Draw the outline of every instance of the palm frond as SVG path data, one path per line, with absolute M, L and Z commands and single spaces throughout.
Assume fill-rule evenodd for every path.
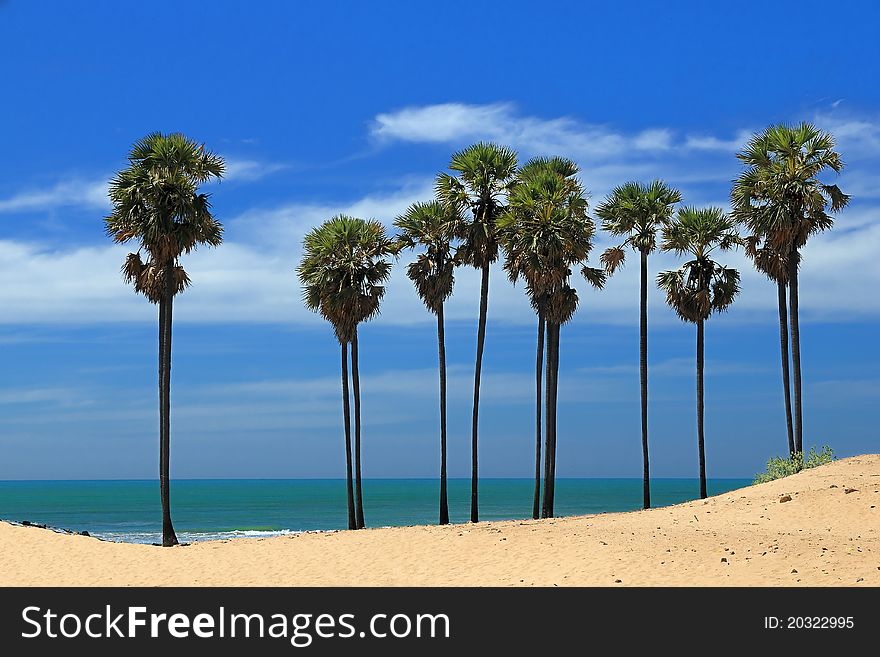
M 625 251 L 621 245 L 616 247 L 609 247 L 600 255 L 600 262 L 603 266 L 608 274 L 614 274 L 618 268 L 623 267 L 625 263 Z
M 585 266 L 583 266 L 581 272 L 584 278 L 596 289 L 603 289 L 608 277 L 608 273 L 604 269 Z

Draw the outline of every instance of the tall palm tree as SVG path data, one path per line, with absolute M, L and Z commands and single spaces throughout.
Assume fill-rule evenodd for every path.
M 163 546 L 178 545 L 178 540 L 172 524 L 170 505 L 170 392 L 173 302 L 175 296 L 189 286 L 190 279 L 180 263 L 180 257 L 196 249 L 198 245 L 218 246 L 222 240 L 222 225 L 212 214 L 208 194 L 198 192 L 200 185 L 223 175 L 225 166 L 222 158 L 205 150 L 204 146 L 179 133 L 165 134 L 155 132 L 134 143 L 128 156 L 129 166 L 116 174 L 110 184 L 109 195 L 114 210 L 105 219 L 106 232 L 116 243 L 139 242 L 139 251 L 128 255 L 122 269 L 125 279 L 134 285 L 135 290 L 159 306 L 159 468 Z M 146 261 L 140 255 L 145 251 Z
M 447 489 L 447 390 L 445 338 L 444 303 L 453 292 L 455 259 L 451 245 L 461 230 L 459 216 L 437 201 L 426 203 L 416 203 L 410 206 L 403 215 L 397 218 L 394 225 L 400 230 L 400 245 L 404 248 L 424 247 L 424 251 L 407 267 L 407 275 L 413 282 L 420 297 L 429 311 L 435 314 L 437 318 L 440 414 L 440 480 L 439 525 L 449 524 Z
M 461 261 L 481 270 L 481 285 L 472 416 L 472 461 L 471 522 L 478 522 L 478 433 L 481 374 L 486 328 L 490 266 L 497 260 L 499 247 L 495 221 L 503 213 L 508 193 L 517 167 L 517 155 L 511 149 L 493 144 L 480 142 L 454 154 L 448 168 L 458 175 L 438 174 L 436 185 L 437 198 L 448 208 L 456 212 L 464 221 L 461 237 L 463 242 L 457 253 Z
M 539 519 L 541 511 L 542 452 L 542 408 L 544 396 L 543 374 L 546 318 L 547 292 L 530 288 L 527 282 L 526 290 L 537 316 L 537 339 L 535 381 L 536 385 L 535 408 L 535 478 L 532 515 L 534 519 Z M 502 245 L 507 245 L 507 256 L 505 260 L 505 268 L 511 281 L 515 284 L 524 273 L 523 269 L 528 265 L 524 252 L 517 252 L 517 240 L 522 236 L 517 225 L 517 215 L 528 213 L 534 214 L 534 204 L 528 210 L 520 200 L 519 207 L 509 207 L 507 214 L 499 219 L 499 228 Z M 521 188 L 521 193 L 526 189 L 530 180 L 534 180 L 542 174 L 553 173 L 573 183 L 571 190 L 576 190 L 578 166 L 570 160 L 558 157 L 549 158 L 539 157 L 530 160 L 520 168 L 516 175 L 514 185 Z M 528 193 L 522 193 L 523 200 L 528 198 Z M 538 244 L 532 243 L 529 247 L 538 248 Z
M 576 179 L 577 167 L 572 161 L 559 158 L 530 160 L 521 170 L 511 190 L 508 209 L 498 220 L 498 229 L 506 254 L 504 267 L 514 284 L 521 278 L 525 281 L 526 290 L 538 318 L 538 342 L 536 364 L 536 481 L 532 515 L 537 518 L 540 499 L 541 462 L 541 409 L 543 345 L 546 339 L 547 364 L 544 388 L 545 418 L 544 499 L 540 509 L 542 517 L 552 517 L 554 505 L 560 326 L 570 320 L 576 309 L 578 301 L 577 293 L 570 285 L 572 267 L 583 264 L 582 273 L 598 289 L 604 285 L 606 275 L 603 270 L 587 267 L 585 263 L 592 247 L 594 224 L 588 216 L 585 193 Z
M 850 198 L 835 185 L 822 183 L 817 177 L 828 170 L 838 173 L 843 169 L 842 159 L 836 151 L 833 136 L 807 123 L 796 125 L 775 125 L 754 136 L 737 156 L 746 167 L 735 182 L 732 193 L 733 214 L 746 225 L 751 234 L 763 240 L 767 246 L 785 255 L 787 262 L 787 279 L 789 299 L 794 408 L 794 447 L 797 452 L 803 452 L 802 384 L 800 350 L 798 270 L 801 262 L 801 250 L 811 236 L 832 227 L 834 221 L 827 211 L 838 212 L 846 206 Z
M 596 214 L 602 221 L 602 229 L 615 236 L 627 236 L 621 245 L 607 249 L 600 258 L 607 272 L 611 273 L 624 264 L 626 246 L 640 253 L 640 342 L 639 346 L 642 450 L 643 456 L 643 508 L 650 508 L 650 479 L 648 437 L 647 329 L 648 274 L 648 257 L 656 248 L 657 231 L 667 223 L 673 212 L 674 205 L 681 201 L 681 194 L 658 179 L 647 185 L 630 182 L 614 189 L 608 199 L 596 208 Z
M 376 221 L 337 215 L 310 231 L 304 238 L 304 254 L 297 273 L 303 286 L 303 298 L 307 307 L 331 323 L 341 347 L 342 365 L 343 416 L 345 439 L 348 515 L 349 530 L 365 527 L 363 507 L 360 450 L 360 404 L 358 342 L 358 325 L 378 314 L 381 300 L 385 292 L 384 283 L 390 275 L 391 263 L 385 258 L 396 252 L 396 245 L 386 237 L 384 226 Z M 352 461 L 350 393 L 354 400 L 355 428 L 354 461 L 354 492 L 352 484 Z M 348 373 L 348 344 L 351 348 L 352 388 L 349 392 Z
M 744 239 L 745 251 L 757 270 L 763 273 L 776 284 L 780 342 L 782 383 L 789 453 L 793 455 L 797 452 L 795 444 L 793 425 L 788 331 L 789 329 L 786 297 L 788 286 L 788 253 L 763 243 L 759 235 L 750 235 Z
M 696 324 L 697 418 L 700 488 L 700 498 L 707 498 L 704 437 L 704 324 L 711 314 L 724 311 L 732 304 L 739 291 L 740 274 L 736 270 L 719 264 L 711 258 L 713 252 L 730 250 L 741 243 L 732 219 L 717 207 L 704 208 L 684 207 L 679 210 L 677 216 L 662 228 L 663 241 L 661 247 L 665 251 L 673 251 L 679 255 L 688 254 L 694 257 L 676 270 L 661 272 L 658 277 L 658 285 L 666 294 L 667 303 L 673 308 L 682 320 Z

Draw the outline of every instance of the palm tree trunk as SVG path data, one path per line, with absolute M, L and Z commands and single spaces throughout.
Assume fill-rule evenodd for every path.
M 482 362 L 486 329 L 489 280 L 489 262 L 482 267 L 479 318 L 478 325 L 477 348 L 475 367 L 473 404 L 472 425 L 472 476 L 471 507 L 471 522 L 479 522 L 478 503 L 478 429 L 480 389 Z
M 552 358 L 552 345 L 553 323 L 546 319 L 546 332 L 545 336 L 546 344 L 546 369 L 544 385 L 544 404 L 545 408 L 544 417 L 544 489 L 541 513 L 542 518 L 550 517 L 548 508 L 549 500 L 550 473 L 552 465 L 551 459 L 552 453 L 552 432 L 551 428 L 552 418 L 552 379 L 553 375 Z
M 361 415 L 359 375 L 358 334 L 355 328 L 351 351 L 352 365 L 352 388 L 354 403 L 355 440 L 354 444 L 355 460 L 355 484 L 356 506 L 356 521 L 358 529 L 365 527 L 364 518 L 361 467 Z
M 177 545 L 178 541 L 171 519 L 170 504 L 170 387 L 171 365 L 173 299 L 175 288 L 173 278 L 175 274 L 173 261 L 169 261 L 164 268 L 165 297 L 160 306 L 160 368 L 159 376 L 160 418 L 160 493 L 162 509 L 162 545 L 166 547 Z
M 697 366 L 697 420 L 698 440 L 699 462 L 700 496 L 703 499 L 707 497 L 704 439 L 704 320 L 700 319 L 697 324 L 696 364 Z
M 553 478 L 552 486 L 550 488 L 550 514 L 556 514 L 556 439 L 559 434 L 558 429 L 559 425 L 557 421 L 559 414 L 559 333 L 562 329 L 562 324 L 555 324 L 554 329 L 555 334 L 553 337 L 553 470 L 550 474 Z
M 550 474 L 550 499 L 548 505 L 550 518 L 555 516 L 555 487 L 557 456 L 558 414 L 559 365 L 560 361 L 560 337 L 561 325 L 558 323 L 554 323 L 553 328 L 554 333 L 553 338 L 553 368 L 552 413 L 551 469 Z
M 559 374 L 560 334 L 561 326 L 558 322 L 553 324 L 553 375 L 552 382 L 553 386 L 552 395 L 552 430 L 551 453 L 550 488 L 550 496 L 548 507 L 550 517 L 554 517 L 555 513 L 555 484 L 557 456 L 558 401 Z
M 799 327 L 798 282 L 798 270 L 799 254 L 797 250 L 793 248 L 789 260 L 789 277 L 788 281 L 791 331 L 791 340 L 794 404 L 794 444 L 796 452 L 803 452 L 802 397 L 802 388 Z
M 348 377 L 348 348 L 346 342 L 341 342 L 341 351 L 342 359 L 341 364 L 344 431 L 345 435 L 346 479 L 348 522 L 348 529 L 357 529 L 352 479 L 351 419 Z
M 165 318 L 167 311 L 167 303 L 163 295 L 158 304 L 158 386 L 159 416 L 159 472 L 161 512 L 163 521 L 163 545 L 164 543 L 164 521 L 166 508 L 169 508 L 170 516 L 170 506 L 167 502 L 166 491 L 166 481 L 164 476 L 166 460 L 165 445 L 164 439 L 166 434 L 165 423 L 166 417 L 164 411 L 165 403 Z
M 444 525 L 449 523 L 447 491 L 447 394 L 445 340 L 445 331 L 444 310 L 442 302 L 437 310 L 438 349 L 440 409 L 440 448 L 441 453 L 440 478 L 439 524 Z
M 648 253 L 641 251 L 640 316 L 640 382 L 641 404 L 641 422 L 643 465 L 643 506 L 646 510 L 651 507 L 650 496 L 649 454 L 648 443 L 648 387 L 647 342 L 648 338 L 647 329 Z
M 558 384 L 558 354 L 560 325 L 554 322 L 547 322 L 547 377 L 546 384 L 545 458 L 545 479 L 544 490 L 543 517 L 548 518 L 554 517 L 556 455 L 556 435 Z
M 536 363 L 536 436 L 535 459 L 535 478 L 533 508 L 533 518 L 537 520 L 540 516 L 542 448 L 541 444 L 542 438 L 542 404 L 543 384 L 542 377 L 544 361 L 545 321 L 543 311 L 539 311 L 538 318 Z
M 782 376 L 788 444 L 790 454 L 796 453 L 794 438 L 792 412 L 791 387 L 789 360 L 788 325 L 786 294 L 786 284 L 782 281 L 777 281 L 780 337 Z

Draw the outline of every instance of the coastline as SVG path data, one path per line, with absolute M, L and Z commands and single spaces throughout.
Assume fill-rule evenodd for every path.
M 345 480 L 203 480 L 176 480 L 173 484 L 175 524 L 179 541 L 188 543 L 239 537 L 261 538 L 298 532 L 345 529 Z M 0 520 L 62 529 L 112 541 L 152 544 L 161 543 L 161 526 L 156 509 L 156 481 L 73 481 L 0 482 Z M 435 479 L 369 479 L 364 481 L 368 527 L 388 527 L 436 524 L 439 484 Z M 642 477 L 636 478 L 578 478 L 557 480 L 557 517 L 638 510 L 642 502 Z M 480 481 L 481 515 L 484 521 L 518 520 L 531 517 L 534 479 L 490 479 Z M 698 478 L 654 478 L 652 485 L 654 507 L 667 506 L 695 499 L 698 493 Z M 447 488 L 451 523 L 468 522 L 471 480 L 450 478 Z M 723 493 L 752 483 L 751 479 L 713 479 L 709 481 L 711 494 Z
M 575 586 L 579 585 L 636 586 L 762 585 L 767 586 L 879 586 L 880 574 L 880 454 L 851 457 L 776 481 L 735 490 L 711 498 L 656 509 L 540 520 L 503 521 L 443 526 L 418 526 L 297 534 L 288 536 L 207 541 L 171 549 L 109 541 L 0 522 L 0 586 L 356 586 Z

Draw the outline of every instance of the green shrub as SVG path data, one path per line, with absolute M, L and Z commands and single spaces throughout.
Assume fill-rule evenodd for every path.
M 828 446 L 823 446 L 820 452 L 816 452 L 815 448 L 811 448 L 805 460 L 802 452 L 795 453 L 786 458 L 782 457 L 772 457 L 767 464 L 766 471 L 755 476 L 754 483 L 763 483 L 785 477 L 797 473 L 804 469 L 808 469 L 829 463 L 834 460 L 833 450 Z
M 826 445 L 822 447 L 821 451 L 819 453 L 815 452 L 814 448 L 811 448 L 804 465 L 804 469 L 812 468 L 832 462 L 835 458 L 832 448 Z

